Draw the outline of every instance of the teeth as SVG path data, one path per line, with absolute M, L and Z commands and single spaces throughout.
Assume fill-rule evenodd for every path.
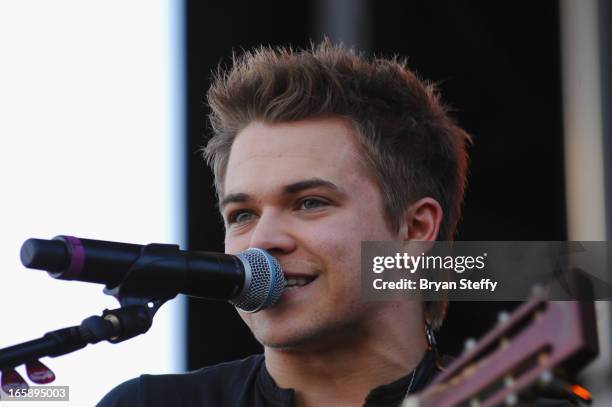
M 290 277 L 286 279 L 286 287 L 298 286 L 302 286 L 307 284 L 310 281 L 306 278 L 302 277 Z

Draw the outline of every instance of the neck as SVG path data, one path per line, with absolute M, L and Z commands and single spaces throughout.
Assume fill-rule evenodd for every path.
M 369 392 L 375 387 L 393 382 L 414 370 L 421 360 L 427 347 L 423 327 L 420 322 L 413 327 L 397 324 L 397 318 L 391 326 L 379 327 L 374 331 L 363 330 L 353 331 L 345 338 L 328 341 L 328 345 L 316 345 L 294 349 L 265 348 L 266 366 L 269 372 L 280 388 L 294 388 L 298 407 L 305 407 L 325 405 L 344 406 L 361 406 Z

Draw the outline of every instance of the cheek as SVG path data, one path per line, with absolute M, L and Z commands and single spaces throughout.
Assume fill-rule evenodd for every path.
M 326 224 L 325 227 L 321 227 L 316 230 L 318 240 L 325 246 L 335 246 L 341 249 L 359 253 L 362 241 L 376 241 L 393 240 L 397 237 L 389 230 L 386 220 L 376 214 L 366 213 L 362 215 L 354 214 L 350 216 L 337 217 Z
M 234 254 L 238 252 L 239 251 L 235 249 L 235 244 L 232 240 L 228 240 L 227 237 L 224 242 L 224 247 L 225 253 L 230 254 Z
M 311 247 L 315 255 L 326 260 L 326 268 L 333 271 L 329 277 L 347 283 L 347 288 L 354 289 L 354 281 L 360 281 L 361 265 L 361 241 L 376 241 L 393 240 L 397 237 L 390 231 L 384 219 L 369 214 L 365 216 L 355 216 L 338 218 L 331 222 L 327 223 L 325 227 L 319 227 L 309 231 L 314 233 L 312 241 L 315 242 L 316 247 Z
M 226 235 L 224 241 L 225 253 L 231 254 L 235 254 L 241 251 L 243 251 L 249 248 L 249 244 L 250 240 L 248 236 L 246 235 L 230 236 Z
M 330 278 L 347 281 L 355 279 L 355 276 L 359 276 L 360 268 L 361 241 L 370 239 L 371 234 L 364 228 L 342 222 L 338 222 L 323 230 L 320 227 L 316 236 L 316 245 L 313 249 L 315 255 L 325 260 L 327 269 L 331 273 Z

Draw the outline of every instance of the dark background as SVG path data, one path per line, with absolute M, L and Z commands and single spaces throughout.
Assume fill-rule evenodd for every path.
M 408 57 L 410 66 L 423 77 L 438 83 L 444 100 L 454 108 L 454 118 L 474 136 L 468 187 L 462 220 L 459 226 L 457 240 L 566 240 L 563 169 L 560 58 L 559 9 L 557 0 L 498 2 L 482 0 L 445 1 L 420 0 L 403 2 L 361 1 L 362 8 L 340 10 L 351 16 L 356 42 L 360 48 L 384 56 L 398 55 Z M 186 152 L 188 167 L 188 248 L 194 250 L 223 251 L 223 228 L 216 210 L 212 178 L 198 151 L 209 134 L 205 96 L 212 70 L 221 62 L 228 62 L 232 52 L 261 45 L 289 45 L 303 47 L 327 34 L 334 38 L 334 14 L 323 6 L 323 1 L 282 2 L 278 1 L 257 2 L 241 1 L 209 2 L 186 0 L 187 44 L 187 106 L 188 146 Z M 188 315 L 188 369 L 242 357 L 261 350 L 230 305 L 190 299 Z M 514 307 L 513 303 L 453 303 L 438 338 L 444 353 L 458 354 L 466 337 L 479 337 L 495 322 L 497 311 Z

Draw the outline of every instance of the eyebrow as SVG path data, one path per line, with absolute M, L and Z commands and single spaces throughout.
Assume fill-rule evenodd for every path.
M 339 186 L 329 181 L 319 178 L 312 178 L 289 184 L 283 187 L 282 192 L 283 195 L 292 195 L 307 190 L 317 188 L 325 188 L 344 195 L 346 194 Z M 248 194 L 244 193 L 235 193 L 227 195 L 220 200 L 220 209 L 231 203 L 246 203 L 254 199 Z

